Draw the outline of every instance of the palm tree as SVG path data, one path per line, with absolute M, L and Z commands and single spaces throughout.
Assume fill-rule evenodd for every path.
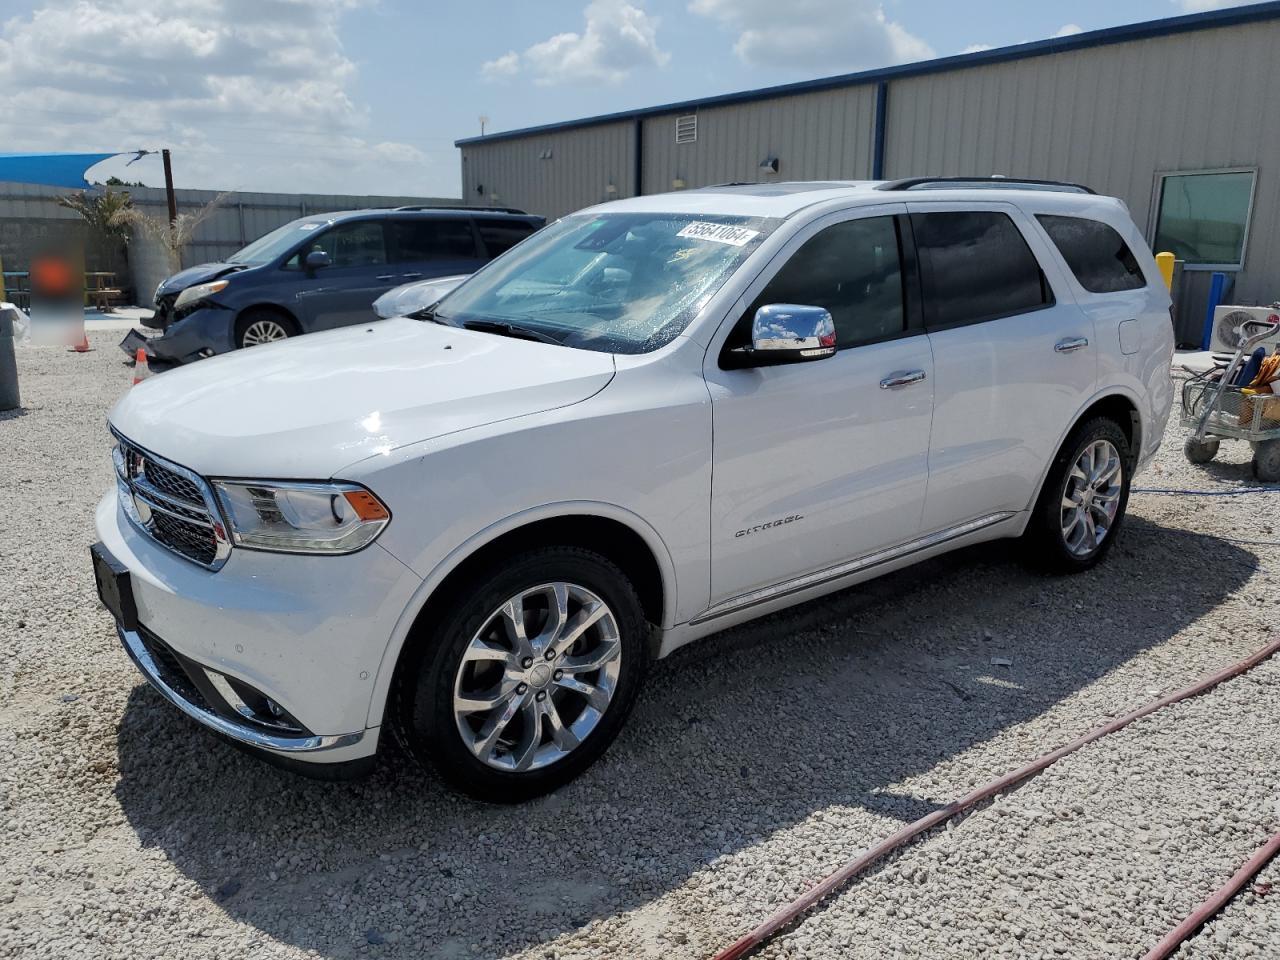
M 108 240 L 128 241 L 131 217 L 137 213 L 132 206 L 132 199 L 128 193 L 116 192 L 108 189 L 101 193 L 91 193 L 86 191 L 76 195 L 57 198 L 58 204 L 77 213 L 88 225 L 91 230 Z

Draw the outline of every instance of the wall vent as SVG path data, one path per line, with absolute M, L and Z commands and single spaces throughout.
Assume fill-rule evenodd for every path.
M 679 144 L 697 142 L 697 114 L 691 114 L 677 117 L 675 123 L 675 142 Z

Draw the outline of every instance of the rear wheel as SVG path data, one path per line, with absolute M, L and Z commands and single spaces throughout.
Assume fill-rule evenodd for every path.
M 485 801 L 512 803 L 547 793 L 574 778 L 602 754 L 619 732 L 630 710 L 647 667 L 647 629 L 638 596 L 624 573 L 606 558 L 581 548 L 555 547 L 528 552 L 480 574 L 435 618 L 435 628 L 424 637 L 398 677 L 393 717 L 402 740 L 416 758 L 433 766 L 452 786 Z
M 258 309 L 247 311 L 237 319 L 235 333 L 236 347 L 243 348 L 286 339 L 298 335 L 298 329 L 293 320 L 275 311 Z
M 1253 470 L 1256 478 L 1262 482 L 1273 483 L 1280 482 L 1280 438 L 1261 442 L 1256 445 L 1253 461 Z
M 1113 420 L 1099 417 L 1081 424 L 1072 432 L 1054 460 L 1024 537 L 1033 561 L 1053 571 L 1067 573 L 1088 570 L 1105 556 L 1115 539 L 1127 507 L 1132 459 L 1129 443 L 1124 431 Z

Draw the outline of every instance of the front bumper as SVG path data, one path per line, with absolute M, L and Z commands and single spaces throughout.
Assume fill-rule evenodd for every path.
M 148 355 L 166 361 L 183 363 L 201 359 L 209 355 L 229 352 L 235 348 L 234 337 L 235 310 L 214 306 L 202 306 L 179 319 L 168 322 L 162 335 L 149 339 L 147 347 Z
M 284 555 L 236 549 L 217 573 L 185 560 L 134 527 L 125 514 L 113 487 L 97 507 L 96 528 L 104 548 L 128 571 L 139 626 L 137 630 L 118 629 L 126 651 L 154 687 L 185 714 L 239 744 L 278 757 L 305 761 L 310 765 L 328 765 L 373 756 L 382 717 L 370 717 L 370 704 L 388 640 L 421 580 L 376 543 L 355 554 L 340 557 Z M 237 721 L 225 698 L 201 695 L 182 675 L 199 675 L 208 669 L 273 701 L 302 727 L 302 735 L 263 730 L 259 724 Z
M 137 631 L 128 630 L 117 623 L 117 632 L 127 653 L 144 676 L 165 698 L 194 720 L 240 744 L 257 749 L 288 754 L 297 754 L 356 746 L 377 730 L 364 730 L 348 734 L 328 735 L 303 734 L 291 735 L 270 732 L 226 718 L 196 689 L 179 660 L 160 639 L 141 628 Z

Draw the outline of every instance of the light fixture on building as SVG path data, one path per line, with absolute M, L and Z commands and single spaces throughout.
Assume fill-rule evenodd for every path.
M 539 155 L 539 160 L 548 160 L 552 159 L 553 155 L 553 151 L 551 149 L 547 149 L 542 151 Z
M 683 190 L 686 186 L 686 181 L 681 178 L 674 178 L 671 182 L 672 190 Z
M 779 172 L 779 159 L 775 156 L 771 156 L 762 161 L 759 165 L 759 169 L 766 172 L 775 174 Z
M 606 195 L 611 196 L 616 196 L 618 191 L 616 185 L 611 182 L 606 185 L 605 189 Z

